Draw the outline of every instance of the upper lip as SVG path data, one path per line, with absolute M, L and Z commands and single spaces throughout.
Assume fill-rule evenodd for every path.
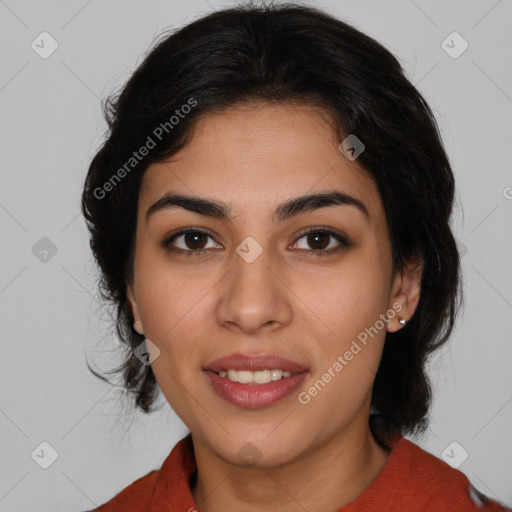
M 307 368 L 298 363 L 276 355 L 257 355 L 253 356 L 241 354 L 233 354 L 213 360 L 205 366 L 206 370 L 217 372 L 230 369 L 255 371 L 269 369 L 279 369 L 296 373 L 307 371 Z

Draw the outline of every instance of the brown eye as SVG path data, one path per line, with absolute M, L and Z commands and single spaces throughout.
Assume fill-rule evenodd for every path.
M 213 239 L 211 235 L 201 230 L 195 229 L 186 229 L 188 230 L 183 230 L 162 241 L 162 246 L 168 250 L 174 252 L 187 254 L 189 256 L 194 256 L 208 251 L 208 249 L 215 248 L 217 246 L 207 247 L 208 238 Z
M 298 248 L 299 242 L 297 241 L 304 239 L 306 243 L 304 245 L 308 246 L 299 249 L 312 253 L 318 253 L 318 255 L 333 253 L 350 246 L 350 242 L 346 237 L 334 232 L 326 230 L 322 230 L 318 229 L 311 230 L 303 234 L 294 244 L 294 248 Z
M 309 246 L 315 249 L 324 250 L 329 244 L 330 235 L 322 232 L 316 232 L 307 235 L 307 242 Z
M 182 235 L 184 243 L 187 248 L 194 249 L 203 249 L 206 243 L 207 236 L 202 233 L 197 232 L 195 233 L 187 233 Z

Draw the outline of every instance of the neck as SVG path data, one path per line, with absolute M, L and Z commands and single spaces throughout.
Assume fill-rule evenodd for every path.
M 333 437 L 327 442 L 315 447 L 300 457 L 278 467 L 270 468 L 248 468 L 231 464 L 213 453 L 209 447 L 201 443 L 194 443 L 198 471 L 197 480 L 192 491 L 195 502 L 201 512 L 260 511 L 271 506 L 277 507 L 280 512 L 295 512 L 302 509 L 311 512 L 335 510 L 352 502 L 371 484 L 387 462 L 390 453 L 378 445 L 366 421 L 366 429 L 355 428 L 348 432 L 343 432 Z

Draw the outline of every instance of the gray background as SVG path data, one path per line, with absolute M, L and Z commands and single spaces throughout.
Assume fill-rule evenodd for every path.
M 161 398 L 162 410 L 148 417 L 140 413 L 124 417 L 116 390 L 92 377 L 85 364 L 86 355 L 103 370 L 116 362 L 116 341 L 107 312 L 97 296 L 95 271 L 78 202 L 87 166 L 99 144 L 106 126 L 101 116 L 100 99 L 127 79 L 157 34 L 167 27 L 178 27 L 215 8 L 232 4 L 191 0 L 185 5 L 176 1 L 46 1 L 0 0 L 0 39 L 3 52 L 0 70 L 1 150 L 0 222 L 1 226 L 0 305 L 2 337 L 2 363 L 0 375 L 0 511 L 84 511 L 105 502 L 131 482 L 160 465 L 174 444 L 188 431 Z M 512 4 L 509 0 L 453 1 L 332 1 L 314 2 L 380 41 L 400 59 L 409 77 L 434 109 L 456 176 L 458 204 L 453 225 L 464 255 L 466 305 L 451 342 L 429 364 L 435 393 L 428 436 L 414 441 L 438 457 L 455 440 L 470 455 L 459 467 L 482 492 L 512 504 L 512 369 L 512 249 L 511 234 L 512 202 L 511 145 L 512 81 L 509 52 L 512 47 Z M 42 469 L 30 456 L 46 440 L 59 454 L 49 469 Z M 441 43 L 455 30 L 470 44 L 467 50 L 455 59 L 447 53 Z M 45 60 L 30 45 L 46 30 L 60 46 Z M 459 50 L 461 41 L 455 40 L 451 52 Z

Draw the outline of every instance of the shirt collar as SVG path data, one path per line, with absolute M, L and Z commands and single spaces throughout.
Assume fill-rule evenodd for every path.
M 153 497 L 144 512 L 170 512 L 178 510 L 185 512 L 197 511 L 197 506 L 192 495 L 191 489 L 197 476 L 197 467 L 191 433 L 177 443 L 163 463 L 156 479 Z M 390 458 L 376 480 L 382 480 L 395 464 L 398 454 L 396 449 L 403 437 L 399 431 L 390 440 L 392 451 Z M 363 494 L 367 499 L 373 490 L 367 489 Z
M 147 512 L 169 512 L 179 510 L 186 512 L 190 510 L 198 510 L 192 495 L 191 487 L 197 473 L 197 468 L 191 434 L 189 434 L 179 441 L 165 460 L 160 469 L 156 480 L 154 493 Z

